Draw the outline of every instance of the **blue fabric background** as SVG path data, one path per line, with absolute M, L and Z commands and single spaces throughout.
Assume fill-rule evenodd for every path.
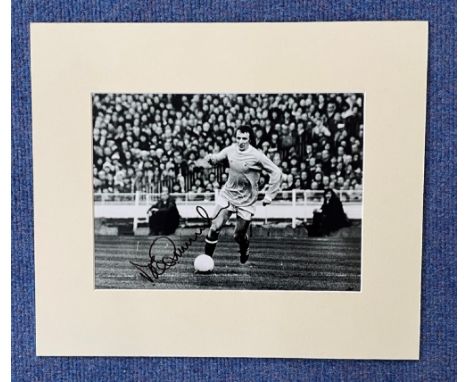
M 217 1 L 201 0 L 181 1 L 67 0 L 33 1 L 12 1 L 12 296 L 12 364 L 14 381 L 201 381 L 210 380 L 307 381 L 452 381 L 456 379 L 456 1 L 366 0 L 352 1 Z M 192 22 L 335 21 L 339 20 L 429 20 L 429 77 L 426 142 L 423 273 L 422 288 L 421 361 L 366 361 L 194 358 L 35 357 L 33 217 L 30 60 L 29 22 Z

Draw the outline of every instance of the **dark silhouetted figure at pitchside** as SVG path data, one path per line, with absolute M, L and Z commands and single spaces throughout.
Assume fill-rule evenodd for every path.
M 311 225 L 306 226 L 309 236 L 322 236 L 327 235 L 344 227 L 350 226 L 350 223 L 343 209 L 343 205 L 336 194 L 332 189 L 326 189 L 324 192 L 324 202 L 319 210 L 314 211 L 313 221 Z
M 174 233 L 179 226 L 180 216 L 174 199 L 170 196 L 167 186 L 162 188 L 161 198 L 158 202 L 150 207 L 148 211 L 150 235 L 169 235 Z

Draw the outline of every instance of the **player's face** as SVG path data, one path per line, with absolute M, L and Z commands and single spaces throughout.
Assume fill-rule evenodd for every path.
M 245 151 L 249 146 L 249 133 L 247 132 L 244 133 L 240 131 L 237 131 L 236 136 L 236 142 L 238 146 L 240 151 Z

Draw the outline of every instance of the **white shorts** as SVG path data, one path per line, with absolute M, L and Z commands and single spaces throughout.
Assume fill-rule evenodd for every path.
M 224 197 L 220 194 L 219 193 L 216 203 L 220 208 L 226 208 L 230 212 L 236 213 L 236 215 L 246 221 L 251 221 L 253 216 L 255 213 L 255 206 L 253 205 L 239 207 L 241 206 L 235 206 L 231 203 Z

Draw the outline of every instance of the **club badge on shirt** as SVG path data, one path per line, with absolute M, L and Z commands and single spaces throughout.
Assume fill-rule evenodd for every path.
M 252 161 L 246 161 L 248 162 L 244 162 L 243 165 L 245 168 L 254 166 L 257 163 Z

